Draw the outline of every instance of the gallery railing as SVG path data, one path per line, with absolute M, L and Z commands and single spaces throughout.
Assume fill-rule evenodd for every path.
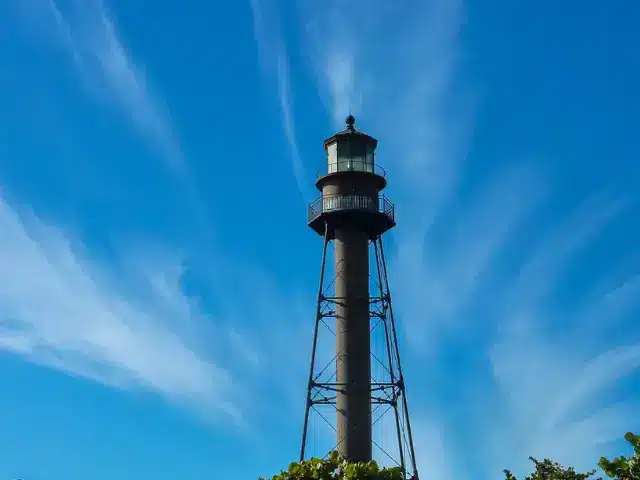
M 330 195 L 324 195 L 318 198 L 308 206 L 308 222 L 311 222 L 317 218 L 323 213 L 335 211 L 356 210 L 372 211 L 385 214 L 391 221 L 394 221 L 394 205 L 383 195 L 374 196 L 357 194 L 334 194 Z

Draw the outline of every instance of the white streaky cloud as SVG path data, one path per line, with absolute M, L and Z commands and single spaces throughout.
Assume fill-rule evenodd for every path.
M 232 351 L 236 353 L 250 368 L 254 369 L 260 367 L 260 358 L 258 354 L 257 349 L 248 339 L 246 334 L 242 335 L 238 333 L 238 327 L 229 327 L 229 337 Z
M 521 162 L 507 168 L 499 173 L 485 185 L 481 186 L 457 212 L 447 217 L 447 242 L 438 249 L 420 233 L 409 232 L 400 238 L 392 271 L 394 299 L 406 329 L 411 329 L 410 341 L 414 346 L 431 351 L 438 332 L 460 328 L 465 328 L 463 310 L 473 304 L 482 280 L 490 279 L 502 250 L 546 196 L 548 190 L 542 177 L 529 162 Z
M 340 2 L 330 1 L 321 6 L 308 2 L 301 4 L 301 13 L 306 26 L 304 39 L 311 63 L 311 68 L 317 76 L 319 89 L 323 94 L 324 101 L 330 112 L 332 128 L 342 129 L 347 114 L 359 115 L 362 110 L 363 93 L 357 57 L 359 47 L 364 37 L 357 40 L 357 35 L 362 32 L 363 22 L 370 23 L 362 18 L 357 24 L 349 24 L 352 19 L 344 15 L 344 7 Z
M 311 347 L 315 309 L 314 295 L 309 295 L 305 288 L 295 283 L 288 286 L 275 281 L 271 273 L 254 265 L 249 265 L 239 259 L 232 260 L 217 257 L 215 276 L 209 279 L 219 308 L 218 322 L 233 332 L 228 343 L 221 347 L 227 356 L 239 358 L 251 367 L 244 371 L 254 389 L 253 393 L 267 391 L 272 401 L 276 401 L 290 409 L 301 409 L 304 405 L 306 381 L 309 371 L 309 359 Z M 237 302 L 237 291 L 247 292 L 251 301 Z M 272 403 L 268 402 L 263 405 L 255 405 L 255 411 L 272 408 Z M 297 424 L 302 419 L 302 410 L 299 417 L 290 419 Z
M 346 10 L 339 0 L 325 2 L 301 2 L 300 9 L 304 30 L 303 45 L 306 49 L 312 70 L 316 71 L 320 90 L 324 95 L 335 128 L 342 127 L 346 115 L 351 112 L 359 119 L 356 125 L 373 134 L 382 135 L 378 162 L 394 174 L 394 182 L 404 186 L 406 198 L 425 200 L 420 206 L 420 221 L 430 216 L 425 205 L 433 206 L 434 211 L 448 193 L 465 150 L 469 131 L 467 96 L 462 88 L 454 92 L 459 53 L 458 33 L 463 20 L 463 3 L 457 0 L 432 0 L 413 4 L 409 6 L 381 1 L 353 1 Z
M 116 107 L 131 126 L 163 159 L 165 164 L 184 186 L 198 220 L 208 232 L 207 209 L 201 199 L 171 121 L 169 109 L 162 97 L 153 91 L 143 65 L 135 59 L 132 53 L 123 42 L 115 22 L 102 0 L 44 0 L 36 2 L 17 2 L 14 9 L 24 21 L 25 28 L 36 41 L 40 49 L 63 52 L 69 56 L 85 90 L 109 108 Z
M 638 298 L 640 298 L 640 274 L 634 274 L 630 277 L 623 275 L 615 274 L 587 292 L 581 304 L 570 314 L 566 315 L 563 324 L 563 335 L 581 345 L 585 350 L 592 351 L 597 350 L 602 344 L 609 343 L 613 345 L 626 341 L 625 323 L 638 308 Z M 606 328 L 603 328 L 602 320 L 607 319 Z
M 495 429 L 489 437 L 494 448 L 491 467 L 496 472 L 501 468 L 528 468 L 527 458 L 531 455 L 541 458 L 552 458 L 564 464 L 586 469 L 593 467 L 602 451 L 602 446 L 620 439 L 625 432 L 640 427 L 633 413 L 639 406 L 637 401 L 613 402 L 605 395 L 622 379 L 640 369 L 640 343 L 612 348 L 590 359 L 572 342 L 559 342 L 551 335 L 544 336 L 528 330 L 517 337 L 510 335 L 503 337 L 495 347 L 491 358 L 507 409 L 500 424 L 503 429 Z
M 251 0 L 252 20 L 254 35 L 258 50 L 260 64 L 265 77 L 274 81 L 278 99 L 283 127 L 290 153 L 290 158 L 294 177 L 299 190 L 303 195 L 308 192 L 307 180 L 303 163 L 299 151 L 295 128 L 294 109 L 294 103 L 290 77 L 289 60 L 286 45 L 281 36 L 278 13 L 273 5 L 265 6 L 263 0 Z
M 552 191 L 530 162 L 507 168 L 434 223 L 435 236 L 422 241 L 419 235 L 402 237 L 391 281 L 396 308 L 411 333 L 409 340 L 424 358 L 457 349 L 459 339 L 466 349 L 470 338 L 474 339 L 473 365 L 454 367 L 463 374 L 447 401 L 457 406 L 454 414 L 446 407 L 430 413 L 428 426 L 415 424 L 416 447 L 436 440 L 420 438 L 424 428 L 430 435 L 452 429 L 462 441 L 444 444 L 451 462 L 439 463 L 431 457 L 419 464 L 423 474 L 436 466 L 453 477 L 478 465 L 487 478 L 497 475 L 506 467 L 521 475 L 530 472 L 529 456 L 548 457 L 581 469 L 591 469 L 600 454 L 627 431 L 640 428 L 633 411 L 638 408 L 637 399 L 620 397 L 621 388 L 640 370 L 640 331 L 633 319 L 640 311 L 640 284 L 638 273 L 612 264 L 609 271 L 595 273 L 591 281 L 596 287 L 587 286 L 568 304 L 560 298 L 579 258 L 589 258 L 589 249 L 615 220 L 625 214 L 634 219 L 633 203 L 626 199 L 604 194 L 592 196 L 578 206 L 574 213 L 550 230 L 538 214 Z M 422 376 L 406 378 L 412 384 L 427 383 L 430 390 L 450 387 L 437 385 L 438 359 L 420 369 Z M 468 451 L 467 437 L 474 438 L 479 445 L 477 453 Z M 484 372 L 485 350 L 489 353 L 489 372 Z M 411 411 L 423 416 L 422 407 Z M 455 336 L 444 335 L 455 328 Z
M 516 282 L 512 296 L 518 305 L 509 305 L 510 308 L 531 309 L 536 304 L 543 301 L 553 290 L 570 261 L 591 239 L 602 231 L 613 218 L 629 205 L 629 199 L 610 199 L 604 193 L 587 199 L 578 209 L 576 213 L 559 229 L 545 239 L 523 267 Z
M 583 324 L 584 332 L 590 332 L 592 328 L 601 328 L 602 326 L 598 320 L 603 317 L 598 315 L 598 306 L 603 311 L 608 311 L 611 321 L 607 327 L 614 329 L 618 326 L 613 320 L 623 319 L 628 317 L 638 305 L 638 298 L 640 298 L 640 274 L 637 274 L 627 279 L 620 284 L 605 294 L 600 305 L 596 305 L 591 313 L 588 317 L 591 321 L 587 323 Z
M 341 127 L 345 119 L 347 113 L 354 114 L 362 110 L 362 99 L 355 87 L 356 83 L 356 74 L 355 61 L 353 53 L 345 49 L 345 51 L 334 50 L 328 55 L 326 68 L 327 80 L 332 101 L 333 122 L 336 128 Z
M 289 64 L 286 52 L 283 47 L 277 54 L 277 75 L 278 95 L 280 103 L 282 119 L 285 131 L 285 135 L 289 146 L 294 176 L 300 192 L 307 192 L 305 172 L 300 155 L 296 138 L 293 103 L 293 99 L 290 84 Z
M 0 338 L 0 347 L 30 361 L 124 389 L 141 389 L 162 395 L 170 401 L 187 406 L 212 419 L 222 417 L 239 422 L 242 415 L 235 403 L 231 373 L 217 364 L 212 352 L 204 348 L 198 341 L 198 334 L 211 329 L 211 323 L 182 291 L 178 278 L 180 267 L 166 260 L 140 270 L 138 265 L 123 265 L 117 268 L 94 261 L 57 228 L 46 224 L 29 214 L 20 214 L 4 201 L 0 200 Z
M 588 297 L 579 312 L 565 311 L 554 304 L 552 293 L 558 290 L 563 274 L 570 266 L 572 260 L 630 203 L 624 200 L 599 196 L 584 202 L 572 218 L 546 237 L 524 265 L 510 292 L 499 325 L 499 333 L 491 350 L 491 363 L 506 414 L 501 423 L 503 428 L 493 433 L 493 468 L 512 462 L 525 469 L 527 456 L 547 457 L 581 468 L 592 468 L 602 446 L 619 439 L 627 431 L 640 428 L 640 423 L 632 413 L 638 406 L 637 398 L 620 402 L 616 387 L 623 381 L 640 370 L 640 331 L 634 327 L 633 314 L 640 311 L 639 297 L 629 292 L 638 292 L 637 275 L 626 280 L 618 288 L 600 295 Z M 623 331 L 624 335 L 611 335 L 611 325 Z
M 159 96 L 152 94 L 142 65 L 136 62 L 121 40 L 113 19 L 101 0 L 63 2 L 65 8 L 61 8 L 62 2 L 48 1 L 38 2 L 39 6 L 21 9 L 24 15 L 38 15 L 41 24 L 50 21 L 48 31 L 51 37 L 57 40 L 57 45 L 63 48 L 71 56 L 87 87 L 97 93 L 103 94 L 109 103 L 119 105 L 135 127 L 152 141 L 165 156 L 173 169 L 184 173 L 185 163 L 180 147 L 173 133 L 168 111 L 164 102 Z
M 619 380 L 632 373 L 640 368 L 640 344 L 613 348 L 585 362 L 581 372 L 574 378 L 570 388 L 563 390 L 552 410 L 548 415 L 544 425 L 555 426 L 563 416 L 568 415 L 571 411 L 581 407 L 585 400 L 592 398 L 609 387 L 613 387 Z

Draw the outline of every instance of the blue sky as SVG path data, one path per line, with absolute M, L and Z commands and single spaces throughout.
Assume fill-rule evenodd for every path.
M 86 0 L 7 0 L 0 5 L 0 318 L 0 479 L 253 478 L 275 472 L 297 457 L 322 241 L 306 226 L 306 202 L 314 199 L 313 181 L 324 160 L 321 141 L 341 127 L 349 110 L 357 116 L 357 126 L 381 140 L 377 160 L 389 173 L 388 195 L 396 204 L 398 226 L 387 239 L 391 286 L 398 320 L 419 468 L 433 478 L 499 478 L 503 467 L 526 473 L 529 454 L 589 468 L 601 454 L 618 454 L 625 431 L 640 430 L 640 346 L 639 159 L 640 65 L 637 58 L 639 3 L 630 1 L 494 2 L 490 5 L 456 0 L 427 0 L 423 2 L 341 1 L 134 2 Z

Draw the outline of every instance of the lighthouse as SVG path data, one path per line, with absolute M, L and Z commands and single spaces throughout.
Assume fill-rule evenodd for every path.
M 417 478 L 414 450 L 391 298 L 382 236 L 396 226 L 395 207 L 382 193 L 388 184 L 385 169 L 377 165 L 375 153 L 379 141 L 355 128 L 355 117 L 348 115 L 345 129 L 324 140 L 326 164 L 319 173 L 315 184 L 321 195 L 308 206 L 308 224 L 323 240 L 322 256 L 310 368 L 308 380 L 300 459 L 305 460 L 311 419 L 317 405 L 333 405 L 335 409 L 335 449 L 351 461 L 368 461 L 373 459 L 374 446 L 380 447 L 373 438 L 374 412 L 383 407 L 393 412 L 395 427 L 395 455 L 387 454 L 396 466 L 401 466 L 406 478 Z M 335 355 L 328 370 L 333 374 L 322 378 L 328 367 L 318 364 L 319 335 L 326 326 L 335 335 Z M 372 332 L 377 328 L 382 333 L 385 355 L 375 355 L 371 347 Z M 372 377 L 372 361 L 382 365 L 384 374 L 378 378 Z M 327 264 L 332 260 L 334 278 L 327 278 Z

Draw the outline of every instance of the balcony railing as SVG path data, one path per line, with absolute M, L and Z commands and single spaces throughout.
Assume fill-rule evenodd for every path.
M 311 222 L 317 218 L 323 213 L 335 211 L 355 210 L 376 212 L 385 214 L 393 223 L 394 219 L 394 205 L 383 195 L 373 196 L 357 194 L 333 194 L 331 195 L 323 195 L 310 204 L 308 208 L 308 222 Z

